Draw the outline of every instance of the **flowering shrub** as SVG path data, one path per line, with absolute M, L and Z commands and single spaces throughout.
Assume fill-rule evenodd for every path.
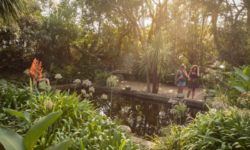
M 90 80 L 86 79 L 87 80 L 83 80 L 82 85 L 85 87 L 90 87 L 92 84 Z
M 102 94 L 101 97 L 102 100 L 107 100 L 108 98 L 109 97 L 105 94 Z
M 81 82 L 81 80 L 80 79 L 76 79 L 72 82 L 76 84 L 80 84 Z
M 113 76 L 110 76 L 107 80 L 107 86 L 110 87 L 115 87 L 117 85 L 118 81 L 118 80 L 117 76 L 111 75 Z
M 58 74 L 55 75 L 55 79 L 62 79 L 62 75 L 58 73 Z

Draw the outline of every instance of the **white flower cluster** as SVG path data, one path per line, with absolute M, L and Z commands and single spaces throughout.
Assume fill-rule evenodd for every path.
M 30 75 L 30 69 L 26 69 L 24 72 L 24 74 L 29 75 Z
M 45 104 L 47 108 L 50 109 L 52 108 L 54 104 L 53 103 L 50 99 L 49 101 L 44 102 L 44 106 Z
M 117 76 L 112 75 L 112 76 L 109 77 L 106 82 L 107 82 L 107 86 L 110 87 L 115 87 L 117 85 L 118 81 L 118 80 Z
M 86 94 L 86 90 L 82 89 L 81 92 L 84 96 Z
M 58 74 L 55 75 L 55 79 L 62 79 L 62 75 L 58 73 Z
M 102 100 L 107 100 L 108 98 L 109 97 L 105 94 L 102 94 L 101 97 Z
M 85 98 L 88 98 L 93 96 L 93 92 L 96 90 L 93 88 L 92 87 L 90 91 L 89 89 L 90 93 L 87 93 L 86 90 L 82 89 L 81 92 Z
M 90 92 L 94 93 L 95 92 L 95 88 L 94 87 L 90 87 L 89 89 L 89 93 Z
M 76 84 L 80 84 L 81 82 L 81 80 L 80 79 L 76 79 L 72 82 Z
M 86 87 L 90 87 L 92 84 L 90 80 L 86 79 L 87 80 L 83 80 L 82 85 Z

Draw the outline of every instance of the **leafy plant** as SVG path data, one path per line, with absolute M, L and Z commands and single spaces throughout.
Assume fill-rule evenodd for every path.
M 62 112 L 54 112 L 52 113 L 51 113 L 39 120 L 34 123 L 28 131 L 24 137 L 21 136 L 15 132 L 9 129 L 2 127 L 0 127 L 0 141 L 3 145 L 6 150 L 32 150 L 34 147 L 38 139 L 44 131 L 58 119 L 62 114 Z M 52 147 L 53 148 L 48 148 L 47 150 L 53 149 L 56 150 L 56 149 L 61 150 L 65 149 L 66 150 L 70 145 L 71 140 L 67 140 Z M 13 113 L 13 111 L 12 110 L 12 114 L 19 116 L 21 115 L 17 112 Z
M 182 150 L 186 150 L 217 149 L 248 149 L 250 145 L 250 124 L 249 119 L 250 113 L 245 110 L 240 110 L 236 108 L 230 108 L 226 110 L 219 111 L 212 109 L 208 112 L 204 114 L 200 113 L 195 118 L 192 123 L 185 127 L 181 128 L 181 133 L 182 131 L 180 144 Z M 163 137 L 159 137 L 155 138 L 157 144 L 156 149 L 176 149 L 177 145 L 176 144 L 178 136 L 177 132 L 175 132 L 175 126 Z
M 106 82 L 108 78 L 113 74 L 109 72 L 101 72 L 103 73 L 98 73 L 95 78 L 95 79 L 96 84 L 103 86 L 105 86 L 107 82 Z
M 249 66 L 244 66 L 240 68 L 236 67 L 232 67 L 234 68 L 234 70 L 233 72 L 223 73 L 229 76 L 229 78 L 227 80 L 227 85 L 231 91 L 227 94 L 229 94 L 231 98 L 235 98 L 239 96 L 240 94 L 241 93 L 250 91 L 250 70 Z
M 46 115 L 52 112 L 55 112 L 61 110 L 63 113 L 59 119 L 42 134 L 38 141 L 36 149 L 41 150 L 48 146 L 70 138 L 72 140 L 72 144 L 69 148 L 69 150 L 88 149 L 88 150 L 103 149 L 136 149 L 139 147 L 131 142 L 124 133 L 117 128 L 117 124 L 108 119 L 104 116 L 98 114 L 94 108 L 90 101 L 85 100 L 81 101 L 81 95 L 77 95 L 76 93 L 71 94 L 68 92 L 64 92 L 62 93 L 59 92 L 55 93 L 51 93 L 48 95 L 44 93 L 36 97 L 32 100 L 28 101 L 28 104 L 31 108 L 25 111 L 32 112 L 32 116 L 37 117 Z
M 4 80 L 0 80 L 0 112 L 1 112 L 3 107 L 7 108 L 16 109 L 17 109 L 27 103 L 25 102 L 30 99 L 30 89 L 29 87 L 25 87 L 21 89 L 22 88 L 17 88 L 14 84 L 8 83 L 8 82 Z

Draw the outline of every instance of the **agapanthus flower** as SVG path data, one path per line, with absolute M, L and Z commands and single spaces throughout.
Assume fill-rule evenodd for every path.
M 43 70 L 42 66 L 42 62 L 38 63 L 40 62 L 35 58 L 33 61 L 32 65 L 30 69 L 30 73 L 32 78 L 36 81 L 38 81 L 42 76 L 42 70 Z
M 89 89 L 89 93 L 90 92 L 94 93 L 95 92 L 95 88 L 94 87 L 90 87 Z
M 118 80 L 117 76 L 111 75 L 113 76 L 110 76 L 107 80 L 107 86 L 110 87 L 115 87 L 117 85 L 118 81 Z
M 82 89 L 81 92 L 84 96 L 86 94 L 86 90 Z
M 54 104 L 53 103 L 53 102 L 49 100 L 49 101 L 44 102 L 44 106 L 45 104 L 47 108 L 50 109 L 52 108 Z
M 80 79 L 76 79 L 72 82 L 76 84 L 80 84 L 81 82 L 81 80 Z
M 107 100 L 108 98 L 109 97 L 105 94 L 102 94 L 101 97 L 102 100 Z
M 84 96 L 85 98 L 89 98 L 90 97 L 89 94 L 85 94 Z
M 24 74 L 29 75 L 30 75 L 30 69 L 26 69 L 24 72 Z
M 61 79 L 62 77 L 62 75 L 58 73 L 58 74 L 55 75 L 55 79 Z
M 93 93 L 90 92 L 89 95 L 91 98 L 93 95 Z
M 92 84 L 90 80 L 86 79 L 87 80 L 83 80 L 82 85 L 86 87 L 90 87 Z

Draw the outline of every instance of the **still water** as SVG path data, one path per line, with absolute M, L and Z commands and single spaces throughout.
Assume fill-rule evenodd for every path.
M 180 120 L 175 115 L 171 113 L 172 105 L 174 104 L 158 104 L 153 101 L 144 101 L 136 98 L 120 96 L 121 95 L 114 95 L 113 98 L 111 117 L 114 120 L 120 121 L 120 124 L 129 126 L 134 134 L 143 138 L 148 139 L 150 138 L 147 136 L 161 135 L 161 129 L 170 125 L 174 123 L 183 124 L 187 122 L 188 118 L 192 117 L 194 118 L 198 112 L 202 112 L 205 110 L 198 109 L 187 108 L 187 112 L 181 118 L 182 122 L 177 122 Z M 99 110 L 100 114 L 110 117 L 110 107 L 111 109 L 110 95 L 108 95 L 108 100 L 101 100 L 100 97 L 101 94 L 95 93 L 95 97 L 91 100 L 94 104 Z

